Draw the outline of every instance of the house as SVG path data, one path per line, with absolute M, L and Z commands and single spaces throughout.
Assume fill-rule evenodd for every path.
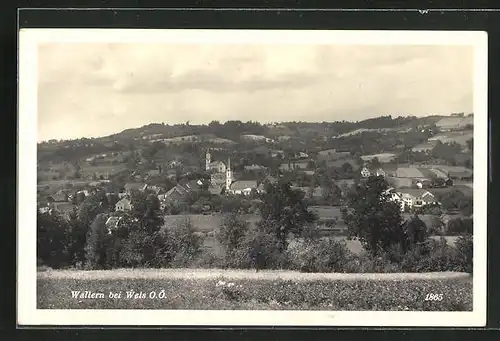
M 215 161 L 209 163 L 206 168 L 207 171 L 214 171 L 220 173 L 224 173 L 226 170 L 226 165 L 221 161 Z
M 274 158 L 279 156 L 279 157 L 283 158 L 285 154 L 284 151 L 278 150 L 270 150 L 270 156 Z
M 372 175 L 385 177 L 386 175 L 385 171 L 382 169 L 380 168 L 378 169 L 373 172 L 372 171 Z
M 170 168 L 174 168 L 178 167 L 182 165 L 182 162 L 175 160 L 168 162 L 168 167 Z
M 361 172 L 361 176 L 365 178 L 369 177 L 370 176 L 381 176 L 385 177 L 386 175 L 385 171 L 381 168 L 378 169 L 373 171 L 368 169 L 366 166 L 362 168 Z
M 239 194 L 248 195 L 253 191 L 251 190 L 256 190 L 258 189 L 258 185 L 257 181 L 253 180 L 237 180 L 231 184 L 229 189 L 229 193 L 236 195 L 241 195 Z
M 218 187 L 224 185 L 226 181 L 226 175 L 223 173 L 215 173 L 210 175 L 210 182 L 211 186 Z
M 151 191 L 158 196 L 158 195 L 163 194 L 165 193 L 165 189 L 163 187 L 154 185 L 148 187 L 148 190 Z
M 369 171 L 367 167 L 363 167 L 361 171 L 361 176 L 365 178 L 369 177 L 371 174 L 370 169 Z
M 128 198 L 124 198 L 120 200 L 115 204 L 115 211 L 130 211 L 132 208 L 131 202 Z
M 174 201 L 185 200 L 188 194 L 189 194 L 193 191 L 188 187 L 184 186 L 180 184 L 178 184 L 165 193 L 163 200 L 172 201 Z
M 88 190 L 81 190 L 76 193 L 79 194 L 81 193 L 85 195 L 85 197 L 88 197 L 90 193 Z
M 245 171 L 254 171 L 265 170 L 268 168 L 266 167 L 261 165 L 251 164 L 253 165 L 248 165 L 244 167 Z
M 417 208 L 425 206 L 425 205 L 437 203 L 435 196 L 430 192 L 424 189 L 400 189 L 397 193 L 405 203 L 406 207 L 410 208 L 415 207 Z

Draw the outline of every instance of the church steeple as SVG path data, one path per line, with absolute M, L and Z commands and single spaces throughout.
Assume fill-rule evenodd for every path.
M 209 171 L 211 160 L 211 156 L 210 151 L 211 150 L 207 149 L 206 154 L 206 171 Z

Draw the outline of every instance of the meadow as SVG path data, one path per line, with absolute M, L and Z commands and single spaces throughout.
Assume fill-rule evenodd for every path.
M 87 271 L 53 270 L 37 273 L 37 309 L 193 309 L 294 310 L 331 310 L 412 311 L 472 311 L 472 279 L 469 275 L 460 273 L 390 274 L 308 274 L 290 271 L 265 271 L 256 273 L 252 271 L 173 269 L 140 269 L 128 270 L 119 269 L 106 271 Z M 426 300 L 427 294 L 438 293 L 442 294 L 442 300 Z M 90 298 L 84 291 L 101 294 Z

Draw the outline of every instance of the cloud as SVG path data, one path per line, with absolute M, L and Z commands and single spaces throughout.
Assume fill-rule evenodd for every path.
M 193 123 L 233 119 L 269 121 L 298 120 L 359 120 L 381 114 L 393 114 L 424 115 L 436 113 L 448 114 L 457 111 L 472 112 L 472 68 L 473 53 L 472 47 L 422 46 L 229 45 L 101 44 L 74 44 L 45 44 L 39 48 L 39 81 L 38 106 L 39 140 L 54 138 L 75 138 L 83 136 L 101 136 L 153 122 L 179 123 L 189 120 Z

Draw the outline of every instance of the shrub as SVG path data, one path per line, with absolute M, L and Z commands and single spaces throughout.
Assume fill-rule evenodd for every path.
M 107 256 L 110 254 L 109 246 L 112 240 L 111 236 L 108 232 L 106 225 L 106 216 L 103 214 L 98 214 L 92 223 L 87 238 L 87 242 L 85 248 L 85 256 L 87 268 L 94 269 L 101 269 L 108 268 L 110 264 Z
M 352 272 L 357 270 L 357 264 L 354 260 L 354 257 L 348 249 L 345 243 L 339 242 L 331 238 L 326 238 L 315 241 L 309 240 L 298 240 L 290 244 L 287 251 L 288 258 L 293 268 L 305 272 Z
M 470 218 L 466 218 L 464 219 L 460 218 L 456 218 L 449 221 L 447 227 L 447 234 L 450 235 L 458 235 L 466 233 L 467 234 L 473 234 L 473 220 Z
M 264 269 L 269 269 L 286 268 L 286 256 L 281 252 L 280 241 L 276 236 L 261 226 L 253 226 L 246 232 L 239 248 L 234 251 L 234 262 L 230 265 L 241 268 L 253 268 L 257 270 Z
M 165 230 L 164 238 L 165 242 L 164 251 L 163 253 L 169 262 L 171 266 L 178 267 L 186 266 L 193 262 L 201 252 L 202 239 L 195 234 L 194 228 L 189 218 L 184 219 L 180 224 L 171 228 Z
M 216 254 L 208 250 L 202 250 L 194 260 L 189 265 L 193 268 L 224 268 L 226 265 L 226 261 L 224 257 Z
M 226 262 L 228 266 L 234 265 L 234 257 L 236 252 L 238 248 L 240 248 L 244 238 L 248 230 L 248 223 L 240 219 L 237 215 L 233 213 L 224 217 L 222 221 L 220 226 L 215 230 L 214 234 L 216 238 L 224 250 L 224 257 Z
M 472 234 L 467 234 L 460 236 L 456 242 L 456 247 L 458 252 L 458 256 L 461 261 L 462 270 L 469 273 L 473 273 L 473 238 Z
M 405 254 L 401 263 L 402 270 L 406 272 L 425 272 L 448 271 L 462 271 L 458 254 L 456 249 L 448 245 L 445 239 L 443 238 L 438 241 L 430 240 L 410 250 Z

